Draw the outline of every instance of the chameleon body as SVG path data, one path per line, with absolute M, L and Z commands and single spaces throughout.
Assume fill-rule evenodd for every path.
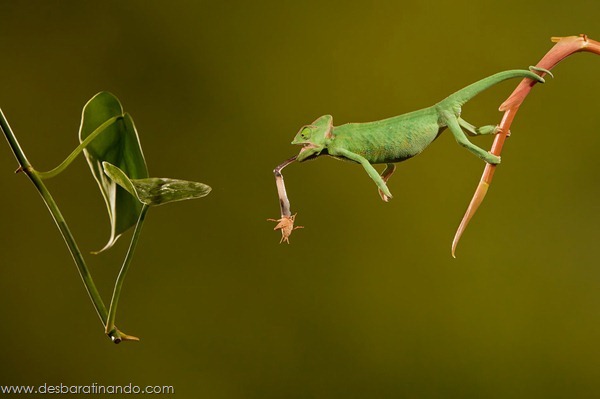
M 500 158 L 474 145 L 468 140 L 465 131 L 470 135 L 493 134 L 497 132 L 497 126 L 485 126 L 477 128 L 461 118 L 461 107 L 468 101 L 481 92 L 505 80 L 513 78 L 528 78 L 541 82 L 545 82 L 539 75 L 527 70 L 510 70 L 495 74 L 474 83 L 456 92 L 434 105 L 420 110 L 382 120 L 365 123 L 350 123 L 334 127 L 332 115 L 324 115 L 310 124 L 302 127 L 291 143 L 303 146 L 296 159 L 301 162 L 323 155 L 327 155 L 361 164 L 378 187 L 382 199 L 387 202 L 392 196 L 386 184 L 395 169 L 394 163 L 400 162 L 419 154 L 447 128 L 451 131 L 458 143 L 488 163 L 495 164 L 500 163 Z M 388 164 L 380 175 L 371 164 Z

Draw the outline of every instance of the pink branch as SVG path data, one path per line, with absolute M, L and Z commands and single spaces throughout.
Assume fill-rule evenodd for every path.
M 550 50 L 538 63 L 535 67 L 550 70 L 566 57 L 578 52 L 591 52 L 600 55 L 600 42 L 589 39 L 585 35 L 556 38 L 550 39 L 556 43 Z M 504 112 L 500 125 L 500 131 L 496 136 L 490 152 L 496 155 L 500 155 L 511 125 L 519 108 L 533 87 L 537 82 L 527 79 L 523 79 L 506 101 L 501 105 L 499 109 Z M 452 256 L 455 257 L 455 251 L 459 241 L 469 222 L 484 199 L 494 174 L 497 165 L 486 164 L 484 171 L 477 188 L 464 216 L 455 234 L 452 245 Z M 544 76 L 546 73 L 539 72 L 540 76 Z

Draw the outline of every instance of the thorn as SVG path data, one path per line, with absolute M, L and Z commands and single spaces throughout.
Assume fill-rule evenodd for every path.
M 128 341 L 139 342 L 140 340 L 138 337 L 130 335 L 125 334 L 121 332 L 121 337 L 122 341 Z
M 23 167 L 21 166 L 19 166 L 15 171 L 14 173 L 17 174 L 24 171 Z

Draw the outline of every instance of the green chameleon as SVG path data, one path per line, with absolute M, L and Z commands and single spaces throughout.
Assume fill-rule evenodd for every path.
M 461 107 L 468 101 L 481 92 L 505 80 L 513 78 L 529 78 L 543 83 L 544 79 L 530 70 L 511 70 L 498 73 L 478 81 L 450 95 L 435 105 L 402 115 L 367 123 L 349 123 L 334 127 L 332 115 L 322 116 L 310 124 L 302 127 L 291 143 L 304 146 L 298 155 L 275 169 L 276 179 L 282 168 L 294 160 L 301 162 L 324 155 L 361 164 L 369 176 L 376 183 L 382 200 L 387 201 L 392 197 L 386 183 L 396 169 L 394 163 L 406 160 L 419 154 L 447 128 L 451 131 L 458 143 L 485 161 L 491 164 L 500 164 L 501 158 L 476 146 L 469 141 L 466 134 L 475 135 L 496 134 L 499 128 L 493 124 L 478 128 L 461 118 Z M 294 216 L 289 213 L 289 204 L 286 210 L 282 205 L 282 218 L 276 228 L 282 231 L 282 240 L 289 242 L 288 238 L 293 228 Z M 386 164 L 385 168 L 381 174 L 371 165 Z M 535 67 L 530 67 L 531 70 L 540 70 Z

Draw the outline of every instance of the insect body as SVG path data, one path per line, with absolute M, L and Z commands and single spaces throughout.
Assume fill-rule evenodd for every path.
M 290 216 L 283 216 L 279 219 L 267 219 L 267 221 L 271 221 L 279 223 L 275 226 L 274 230 L 281 230 L 282 234 L 282 237 L 279 243 L 286 242 L 289 244 L 289 237 L 294 230 L 303 228 L 303 226 L 294 226 L 295 214 Z

